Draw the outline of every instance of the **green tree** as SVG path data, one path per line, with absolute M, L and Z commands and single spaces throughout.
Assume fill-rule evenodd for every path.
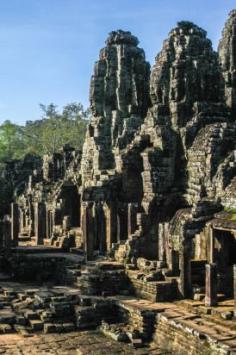
M 41 120 L 27 122 L 24 131 L 26 145 L 28 148 L 28 152 L 40 154 L 40 155 L 53 153 L 59 149 L 65 144 L 69 144 L 76 148 L 81 148 L 84 140 L 85 132 L 89 115 L 89 110 L 84 110 L 82 105 L 79 103 L 72 103 L 63 107 L 62 112 L 59 112 L 55 104 L 52 103 L 48 105 L 39 104 L 43 114 Z
M 7 120 L 1 125 L 0 126 L 0 160 L 1 162 L 7 159 L 11 159 L 20 158 L 24 155 L 24 151 L 25 147 L 24 140 L 23 128 L 20 126 L 10 122 L 11 121 Z

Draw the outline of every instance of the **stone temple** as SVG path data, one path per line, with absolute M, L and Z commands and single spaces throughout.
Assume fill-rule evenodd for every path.
M 63 339 L 76 339 L 86 333 L 89 338 L 97 336 L 96 351 L 88 344 L 67 353 L 85 354 L 91 352 L 103 354 L 104 335 L 111 338 L 108 353 L 141 354 L 230 354 L 236 354 L 236 10 L 232 10 L 223 30 L 217 53 L 213 49 L 205 31 L 191 22 L 179 22 L 164 42 L 152 69 L 146 60 L 137 38 L 129 32 L 120 30 L 111 32 L 95 64 L 90 87 L 90 105 L 92 117 L 88 125 L 82 152 L 66 145 L 57 153 L 37 161 L 9 162 L 7 173 L 15 183 L 15 198 L 1 222 L 1 248 L 0 331 L 47 338 L 48 333 L 68 333 Z

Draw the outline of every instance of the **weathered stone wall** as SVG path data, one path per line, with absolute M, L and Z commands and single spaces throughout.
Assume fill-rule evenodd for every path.
M 184 320 L 181 321 L 169 318 L 164 315 L 160 314 L 158 317 L 157 323 L 156 332 L 154 336 L 154 343 L 159 346 L 174 352 L 175 354 L 184 355 L 196 355 L 200 354 L 204 355 L 213 354 L 228 354 L 229 348 L 221 345 L 216 342 L 209 336 L 200 332 L 198 333 L 197 329 L 188 327 L 186 328 Z
M 91 108 L 93 117 L 88 127 L 85 142 L 83 149 L 82 167 L 82 180 L 85 187 L 90 185 L 97 186 L 101 185 L 103 181 L 109 178 L 109 174 L 107 170 L 115 169 L 115 150 L 125 148 L 127 144 L 131 141 L 135 133 L 140 126 L 146 114 L 149 103 L 149 65 L 145 60 L 145 55 L 143 50 L 137 47 L 138 43 L 138 39 L 129 32 L 119 31 L 111 33 L 106 42 L 106 47 L 100 51 L 99 61 L 95 63 L 94 72 L 91 80 L 90 93 Z M 110 175 L 113 175 L 111 170 Z
M 222 38 L 219 44 L 219 49 L 218 47 L 220 61 L 223 75 L 225 83 L 225 96 L 227 105 L 231 111 L 232 117 L 235 120 L 236 108 L 236 11 L 232 10 L 229 15 L 229 17 L 226 23 L 222 33 Z

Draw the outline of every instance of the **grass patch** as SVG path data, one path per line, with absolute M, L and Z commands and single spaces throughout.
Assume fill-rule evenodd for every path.
M 224 208 L 224 212 L 232 213 L 236 214 L 236 208 L 226 207 Z
M 236 221 L 236 208 L 226 207 L 224 208 L 224 212 L 231 214 L 231 216 L 229 216 L 229 220 L 234 221 Z

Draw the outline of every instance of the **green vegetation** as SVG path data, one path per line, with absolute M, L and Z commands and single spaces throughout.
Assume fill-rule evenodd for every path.
M 26 122 L 25 126 L 21 126 L 6 120 L 0 127 L 0 164 L 2 165 L 6 160 L 23 158 L 27 153 L 40 155 L 51 154 L 67 143 L 81 150 L 84 139 L 87 122 L 89 115 L 89 110 L 84 110 L 82 105 L 79 103 L 72 103 L 67 105 L 59 112 L 56 105 L 52 104 L 46 105 L 40 105 L 43 115 L 41 119 L 34 121 L 30 121 Z
M 236 208 L 228 207 L 224 207 L 224 212 L 231 213 L 235 213 L 236 215 Z
M 236 221 L 236 208 L 226 207 L 224 208 L 224 212 L 226 212 L 230 214 L 230 220 L 232 221 Z

